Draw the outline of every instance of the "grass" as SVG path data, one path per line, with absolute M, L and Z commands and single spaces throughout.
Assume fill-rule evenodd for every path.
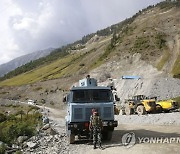
M 143 50 L 148 48 L 150 43 L 149 42 L 149 38 L 147 37 L 139 37 L 135 40 L 134 47 L 135 51 Z
M 176 60 L 171 73 L 173 74 L 175 78 L 180 78 L 180 56 L 179 54 Z
M 4 92 L 0 92 L 0 94 L 8 94 L 10 92 L 2 91 Z
M 164 33 L 159 32 L 150 30 L 151 33 L 149 33 L 148 27 L 152 27 L 157 23 L 152 17 L 153 25 L 147 25 L 147 20 L 143 25 L 143 33 L 139 32 L 140 26 L 135 25 L 131 24 L 121 27 L 118 31 L 114 31 L 113 37 L 110 42 L 104 42 L 102 49 L 100 45 L 105 40 L 100 40 L 100 42 L 87 43 L 86 48 L 81 51 L 74 51 L 73 54 L 69 54 L 56 60 L 49 64 L 44 64 L 46 65 L 40 67 L 33 70 L 4 81 L 0 82 L 0 86 L 17 86 L 25 84 L 29 84 L 34 83 L 38 81 L 42 81 L 60 78 L 71 77 L 78 74 L 79 75 L 81 71 L 82 74 L 91 70 L 98 67 L 114 56 L 116 51 L 116 46 L 119 50 L 122 57 L 125 52 L 129 52 L 131 54 L 137 53 L 141 53 L 142 60 L 148 61 L 152 61 L 156 60 L 161 54 L 164 49 L 164 53 L 157 66 L 158 70 L 161 70 L 168 59 L 169 54 L 166 50 L 166 44 L 165 37 Z M 179 64 L 179 60 L 177 60 L 172 71 L 176 75 L 180 75 Z M 111 38 L 113 36 L 109 34 L 105 39 Z M 41 90 L 40 87 L 33 90 L 35 91 Z M 77 47 L 80 49 L 84 48 L 84 46 Z M 78 49 L 74 45 L 72 49 Z M 83 51 L 88 51 L 88 53 L 83 53 Z M 94 51 L 91 48 L 96 48 Z M 91 53 L 94 52 L 95 56 Z M 126 44 L 127 41 L 130 44 Z
M 166 38 L 165 34 L 161 33 L 157 33 L 155 37 L 155 41 L 156 45 L 159 49 L 161 49 L 167 45 L 164 43 L 166 43 L 165 36 Z
M 0 85 L 3 86 L 5 85 L 10 86 L 14 86 L 26 84 L 34 83 L 34 82 L 43 80 L 50 79 L 54 78 L 56 76 L 61 77 L 63 74 L 63 70 L 67 68 L 68 66 L 72 64 L 72 62 L 76 60 L 79 56 L 80 55 L 77 54 L 73 55 L 69 55 L 50 64 L 36 69 L 32 71 L 22 74 L 7 80 L 1 82 Z
M 26 84 L 30 84 L 38 81 L 42 81 L 60 78 L 68 77 L 72 76 L 82 70 L 86 67 L 86 61 L 83 61 L 83 60 L 88 58 L 89 55 L 95 51 L 95 49 L 93 49 L 88 52 L 84 53 L 78 53 L 70 54 L 65 57 L 61 58 L 56 61 L 52 63 L 41 67 L 29 72 L 25 73 L 4 81 L 0 82 L 0 86 L 17 86 Z M 37 91 L 35 90 L 41 90 L 41 87 L 36 87 L 38 88 L 33 90 Z M 83 66 L 82 67 L 82 62 L 85 65 Z M 92 59 L 91 64 L 93 61 Z
M 42 87 L 37 87 L 33 90 L 36 91 L 42 90 Z
M 115 52 L 116 46 L 118 43 L 122 43 L 123 39 L 123 36 L 116 36 L 116 34 L 113 34 L 113 38 L 112 36 L 110 44 L 107 45 L 104 51 L 100 56 L 90 67 L 92 69 L 96 68 L 105 62 L 105 59 L 106 61 L 109 57 L 110 59 L 114 50 Z M 128 28 L 127 29 L 128 31 Z
M 156 66 L 156 67 L 159 71 L 162 70 L 163 67 L 168 60 L 170 56 L 170 52 L 169 54 L 168 50 L 165 50 L 163 55 L 161 59 Z
M 105 59 L 108 58 L 109 54 L 111 53 L 112 49 L 109 45 L 105 50 L 103 54 L 90 66 L 91 69 L 95 69 L 96 68 L 102 64 L 103 64 Z

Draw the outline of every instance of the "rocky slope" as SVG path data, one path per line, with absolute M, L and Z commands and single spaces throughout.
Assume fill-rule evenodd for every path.
M 125 98 L 126 99 L 130 98 L 135 95 L 142 95 L 142 94 L 150 97 L 154 97 L 155 96 L 159 98 L 157 99 L 167 99 L 176 97 L 180 95 L 180 80 L 178 79 L 172 78 L 172 76 L 166 74 L 162 71 L 159 71 L 151 65 L 140 59 L 140 55 L 139 54 L 135 54 L 134 56 L 130 58 L 120 59 L 119 62 L 115 61 L 107 63 L 96 69 L 91 72 L 91 76 L 96 78 L 99 80 L 99 84 L 107 86 L 110 82 L 107 78 L 105 78 L 107 75 L 113 79 L 118 94 L 123 102 Z M 129 75 L 140 76 L 140 79 L 123 79 L 121 78 L 125 75 Z
M 169 5 L 158 5 L 154 7 L 151 7 L 139 13 L 128 22 L 128 24 L 122 24 L 122 26 L 114 25 L 114 27 L 118 27 L 113 35 L 104 36 L 94 35 L 85 44 L 72 48 L 68 50 L 69 54 L 66 56 L 55 61 L 48 65 L 44 65 L 29 72 L 22 74 L 10 79 L 0 82 L 0 86 L 10 86 L 0 88 L 0 97 L 7 98 L 20 97 L 23 101 L 27 98 L 38 99 L 36 100 L 46 99 L 49 103 L 52 101 L 58 103 L 61 98 L 62 98 L 63 94 L 62 90 L 68 90 L 72 84 L 89 74 L 93 77 L 97 78 L 100 84 L 108 85 L 108 77 L 113 78 L 119 95 L 122 100 L 126 99 L 137 94 L 144 94 L 148 96 L 156 96 L 160 99 L 164 99 L 176 97 L 180 95 L 180 80 L 173 78 L 175 74 L 178 75 L 180 70 L 179 61 L 179 57 L 180 51 L 179 46 L 180 40 L 179 36 L 180 22 L 179 18 L 180 14 L 179 7 L 173 4 L 170 8 Z M 138 75 L 142 78 L 139 80 L 124 80 L 120 78 L 124 75 Z M 20 87 L 9 87 L 12 86 L 18 86 Z

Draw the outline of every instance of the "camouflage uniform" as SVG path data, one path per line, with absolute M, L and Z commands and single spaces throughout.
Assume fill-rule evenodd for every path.
M 90 120 L 90 128 L 91 126 L 90 130 L 92 134 L 93 138 L 93 142 L 94 148 L 95 150 L 97 143 L 101 149 L 101 140 L 102 136 L 101 132 L 102 128 L 102 121 L 98 115 L 91 115 Z

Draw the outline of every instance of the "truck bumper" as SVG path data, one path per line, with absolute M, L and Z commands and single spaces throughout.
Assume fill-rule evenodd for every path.
M 67 129 L 73 131 L 77 132 L 80 131 L 89 131 L 89 122 L 78 122 L 80 123 L 74 122 L 69 123 L 67 125 Z M 103 121 L 103 127 L 113 129 L 115 129 L 113 128 L 118 126 L 118 121 Z
M 103 121 L 103 127 L 117 127 L 118 125 L 118 121 Z

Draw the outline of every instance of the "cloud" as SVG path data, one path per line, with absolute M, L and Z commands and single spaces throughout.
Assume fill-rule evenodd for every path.
M 0 58 L 0 64 L 8 61 L 18 56 L 32 52 L 37 50 L 44 49 L 50 47 L 59 47 L 62 45 L 75 41 L 85 35 L 106 27 L 121 21 L 126 18 L 131 16 L 139 10 L 151 4 L 154 4 L 162 0 L 126 0 L 122 1 L 118 0 L 75 0 L 33 0 L 29 1 L 21 0 L 0 0 L 0 21 L 1 25 L 0 30 L 1 35 L 0 40 L 0 54 L 2 55 Z

